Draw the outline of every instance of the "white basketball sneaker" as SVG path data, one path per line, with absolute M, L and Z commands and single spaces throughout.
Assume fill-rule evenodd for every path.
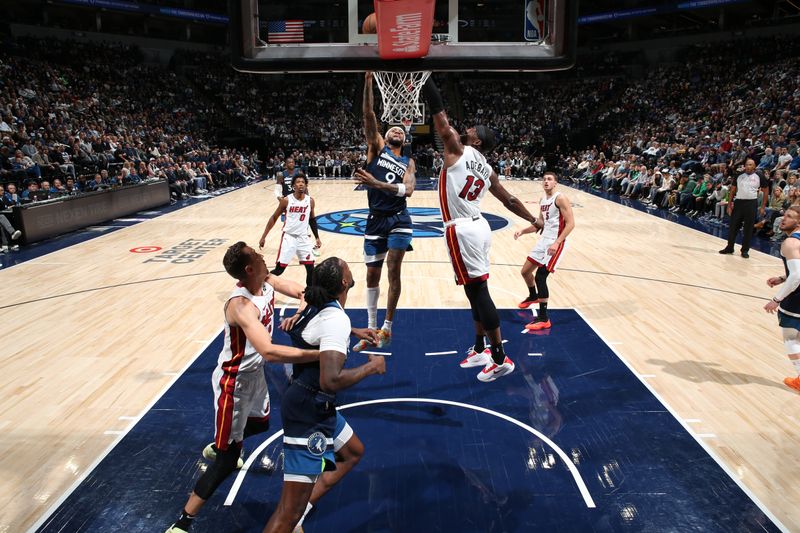
M 502 365 L 498 365 L 491 359 L 482 371 L 477 375 L 477 379 L 482 382 L 490 382 L 513 372 L 515 368 L 513 361 L 508 357 L 506 356 Z
M 460 368 L 468 368 L 480 366 L 485 367 L 491 360 L 491 350 L 487 347 L 481 352 L 476 352 L 473 345 L 468 351 L 468 354 L 466 358 L 460 362 Z

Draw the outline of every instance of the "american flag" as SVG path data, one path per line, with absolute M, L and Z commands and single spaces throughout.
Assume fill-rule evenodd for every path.
M 273 43 L 299 43 L 304 41 L 303 20 L 282 20 L 278 21 L 268 21 L 268 42 Z

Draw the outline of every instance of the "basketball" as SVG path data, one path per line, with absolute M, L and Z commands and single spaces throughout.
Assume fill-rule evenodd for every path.
M 369 34 L 373 34 L 377 33 L 377 18 L 375 13 L 373 12 L 366 17 L 362 25 L 362 29 L 363 33 Z

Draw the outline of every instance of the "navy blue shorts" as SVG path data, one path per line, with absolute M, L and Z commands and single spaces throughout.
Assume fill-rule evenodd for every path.
M 314 392 L 293 381 L 283 396 L 281 404 L 281 413 L 284 430 L 284 475 L 287 480 L 313 482 L 314 477 L 325 471 L 336 470 L 334 454 L 352 437 L 353 432 L 349 425 L 335 408 L 335 397 L 320 391 Z
M 381 267 L 389 249 L 406 250 L 411 243 L 413 230 L 411 218 L 407 210 L 387 216 L 370 213 L 367 219 L 364 241 L 364 259 L 368 267 Z
M 777 315 L 778 315 L 779 325 L 784 328 L 791 328 L 795 329 L 800 330 L 800 318 L 795 317 L 784 313 L 778 310 Z

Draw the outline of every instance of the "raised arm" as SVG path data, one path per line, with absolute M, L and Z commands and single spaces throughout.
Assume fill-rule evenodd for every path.
M 536 225 L 536 219 L 528 210 L 519 199 L 512 195 L 503 187 L 498 178 L 496 172 L 492 171 L 490 178 L 490 191 L 508 210 L 531 223 L 532 225 Z
M 384 147 L 384 141 L 378 131 L 378 125 L 377 118 L 374 111 L 373 82 L 373 74 L 369 70 L 365 75 L 362 110 L 364 125 L 364 133 L 368 147 L 367 162 L 372 161 Z
M 449 167 L 452 161 L 448 162 L 448 154 L 457 158 L 461 156 L 463 152 L 463 145 L 458 134 L 455 129 L 450 126 L 440 93 L 433 79 L 430 76 L 423 87 L 423 94 L 428 104 L 431 114 L 433 118 L 436 131 L 444 143 L 445 149 L 445 165 Z
M 259 247 L 263 248 L 265 243 L 266 237 L 280 216 L 286 209 L 288 205 L 288 198 L 282 198 L 279 202 L 278 206 L 273 214 L 268 221 L 261 237 L 259 241 Z
M 241 327 L 250 343 L 265 360 L 273 362 L 300 363 L 314 361 L 319 358 L 319 352 L 315 350 L 302 350 L 297 348 L 273 344 L 271 336 L 259 319 L 258 309 L 248 300 L 242 297 L 238 297 L 230 300 L 225 311 L 227 320 L 230 325 Z
M 286 296 L 303 301 L 304 297 L 304 287 L 296 282 L 286 278 L 273 275 L 268 275 L 265 281 L 273 287 L 275 291 Z

